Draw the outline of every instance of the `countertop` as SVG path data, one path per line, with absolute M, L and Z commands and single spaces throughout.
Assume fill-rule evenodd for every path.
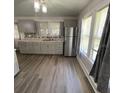
M 21 42 L 64 42 L 64 38 L 27 38 L 19 40 Z

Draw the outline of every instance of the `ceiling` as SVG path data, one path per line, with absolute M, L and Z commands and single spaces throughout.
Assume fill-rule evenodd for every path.
M 47 17 L 56 17 L 63 16 L 63 17 L 74 16 L 72 17 L 78 16 L 78 15 L 81 11 L 88 3 L 91 0 L 46 0 L 48 10 L 47 14 L 43 14 L 41 10 L 40 11 L 37 15 L 36 13 L 34 12 L 33 1 L 35 0 L 14 0 L 14 16 L 17 17 L 29 17 L 30 15 L 30 17 L 34 16 L 32 17 L 36 16 L 36 15 L 40 17 L 40 16 Z

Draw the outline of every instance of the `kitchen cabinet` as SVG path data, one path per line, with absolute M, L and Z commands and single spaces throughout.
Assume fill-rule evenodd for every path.
M 31 53 L 40 53 L 40 43 L 36 42 L 32 42 L 32 44 L 31 49 L 32 49 Z
M 21 53 L 30 54 L 63 54 L 63 42 L 51 42 L 53 41 L 49 42 L 51 41 L 41 42 L 30 42 L 20 41 L 19 44 L 19 49 Z
M 51 42 L 47 43 L 41 43 L 41 53 L 44 54 L 63 54 L 63 42 Z M 59 46 L 58 47 L 58 45 L 59 45 Z
M 49 43 L 48 46 L 48 53 L 51 54 L 63 54 L 63 43 L 59 42 L 51 42 L 53 43 Z
M 34 48 L 32 47 L 32 42 L 28 42 L 28 43 L 27 42 L 25 43 L 26 46 L 25 47 L 24 49 L 26 49 L 24 50 L 25 52 L 32 53 L 33 51 L 32 49 Z M 26 50 L 26 51 L 25 50 Z
M 43 54 L 50 54 L 48 53 L 49 51 L 49 47 L 47 43 L 40 43 L 40 50 L 42 51 L 39 51 Z

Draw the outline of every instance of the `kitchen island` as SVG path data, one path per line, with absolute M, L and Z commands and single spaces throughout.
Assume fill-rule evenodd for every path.
M 20 53 L 29 54 L 63 54 L 63 45 L 64 39 L 62 38 L 28 38 L 30 39 L 25 39 L 19 40 L 19 47 Z

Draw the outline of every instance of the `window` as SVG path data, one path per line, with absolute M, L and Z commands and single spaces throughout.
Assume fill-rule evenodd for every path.
M 100 42 L 103 30 L 106 19 L 108 8 L 107 6 L 106 8 L 105 8 L 101 10 L 96 13 L 95 22 L 94 31 L 93 29 L 94 33 L 93 31 L 93 36 L 92 47 L 90 51 L 90 58 L 94 61 L 96 57 L 97 52 L 99 47 Z
M 101 38 L 105 23 L 108 9 L 108 7 L 106 7 L 96 12 L 96 14 L 85 18 L 83 18 L 82 23 L 82 28 L 80 44 L 80 51 L 86 54 L 89 59 L 90 59 L 93 64 L 96 57 L 100 42 Z M 93 18 L 94 18 L 92 23 L 95 23 L 93 24 L 92 24 L 91 25 L 92 17 Z M 92 25 L 92 29 L 91 26 Z
M 85 52 L 87 55 L 88 49 L 89 40 L 90 34 L 90 30 L 92 18 L 92 16 L 85 18 L 82 20 L 82 28 L 81 37 L 81 41 L 80 50 Z
M 59 36 L 60 32 L 60 23 L 58 22 L 44 22 L 40 23 L 40 33 L 41 37 L 44 36 L 54 36 L 52 37 L 56 36 Z
M 48 32 L 52 32 L 49 34 L 52 36 L 59 36 L 60 30 L 60 23 L 54 22 L 55 23 L 52 22 L 47 23 L 49 24 L 49 29 L 50 31 Z
M 40 24 L 40 35 L 43 36 L 47 36 L 48 34 L 48 22 L 43 22 L 41 23 Z
M 19 39 L 19 35 L 18 28 L 17 24 L 14 24 L 14 39 Z

